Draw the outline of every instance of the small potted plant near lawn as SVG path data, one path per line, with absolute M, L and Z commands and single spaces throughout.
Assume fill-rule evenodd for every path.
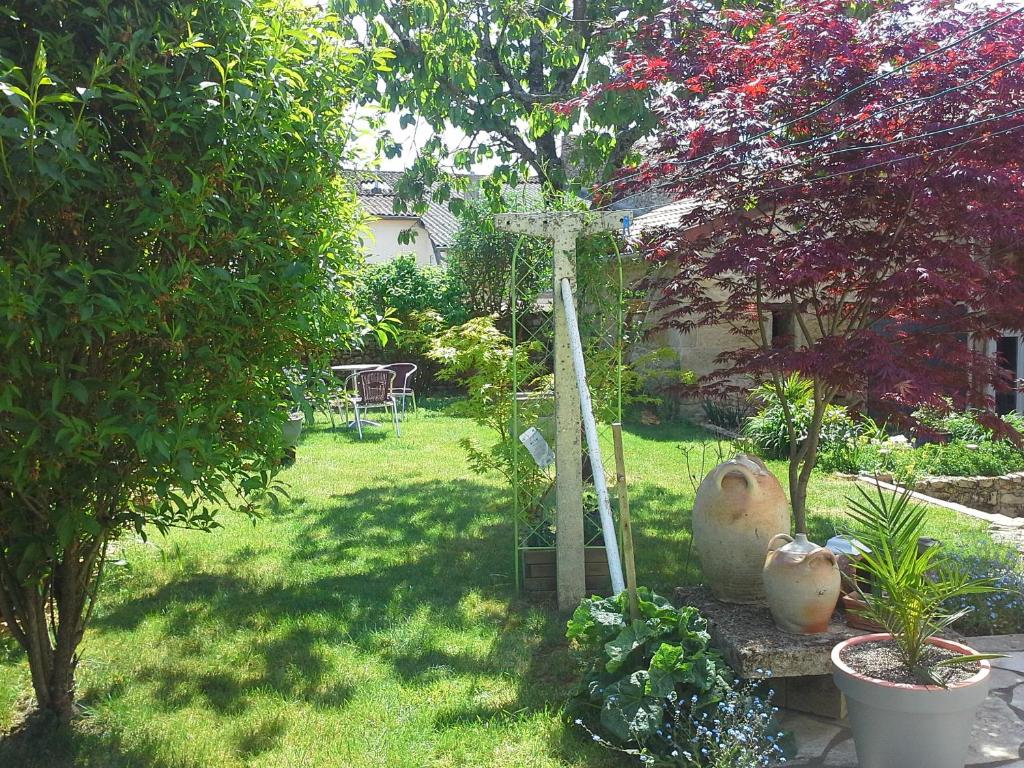
M 877 487 L 875 495 L 858 488 L 862 498 L 850 499 L 850 515 L 862 528 L 856 533 L 867 549 L 858 566 L 871 577 L 872 592 L 859 594 L 865 605 L 860 614 L 886 631 L 852 638 L 837 645 L 832 652 L 833 678 L 846 699 L 860 767 L 868 768 L 964 768 L 975 713 L 988 694 L 991 654 L 978 654 L 969 647 L 938 636 L 968 611 L 951 612 L 946 608 L 954 597 L 994 591 L 992 581 L 973 579 L 936 547 L 919 548 L 927 509 L 911 502 L 909 490 L 890 494 Z
M 296 447 L 301 437 L 304 422 L 308 416 L 312 423 L 313 412 L 318 407 L 328 410 L 332 392 L 325 374 L 319 374 L 310 369 L 294 368 L 285 371 L 288 384 L 288 393 L 291 404 L 285 421 L 282 426 L 282 444 L 287 462 L 294 461 Z

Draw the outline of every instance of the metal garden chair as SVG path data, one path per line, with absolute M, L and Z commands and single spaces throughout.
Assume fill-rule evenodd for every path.
M 360 371 L 350 376 L 346 382 L 346 389 L 350 391 L 345 398 L 354 411 L 354 422 L 361 440 L 363 436 L 362 429 L 363 423 L 378 426 L 379 422 L 374 422 L 363 418 L 363 414 L 368 410 L 375 408 L 383 408 L 386 412 L 390 411 L 396 432 L 396 436 L 400 436 L 397 400 L 392 388 L 396 375 L 394 371 L 378 369 Z
M 382 366 L 383 369 L 394 371 L 396 375 L 393 390 L 395 397 L 401 401 L 402 416 L 404 417 L 406 409 L 406 397 L 411 398 L 413 411 L 416 411 L 416 395 L 413 386 L 413 382 L 419 367 L 415 364 L 398 362 Z

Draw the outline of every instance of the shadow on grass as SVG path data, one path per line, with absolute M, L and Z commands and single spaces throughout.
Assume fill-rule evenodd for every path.
M 700 562 L 691 545 L 692 498 L 656 485 L 642 484 L 630 491 L 630 506 L 633 523 L 637 577 L 638 583 L 648 586 L 668 598 L 675 587 L 700 582 Z
M 624 425 L 624 431 L 648 441 L 659 442 L 694 443 L 707 442 L 712 444 L 721 443 L 723 447 L 723 451 L 731 456 L 734 452 L 730 447 L 731 441 L 713 434 L 691 422 L 680 419 L 664 421 L 658 424 L 652 425 L 643 424 L 638 421 L 627 421 Z
M 88 707 L 124 696 L 133 684 L 142 686 L 154 711 L 171 713 L 196 706 L 210 710 L 213 716 L 255 717 L 257 697 L 273 696 L 334 710 L 345 708 L 357 690 L 337 671 L 332 653 L 342 646 L 352 646 L 390 667 L 405 686 L 426 688 L 447 675 L 469 680 L 481 676 L 515 679 L 516 696 L 493 707 L 467 702 L 437 715 L 436 727 L 521 716 L 526 711 L 544 712 L 559 707 L 574 676 L 564 638 L 564 618 L 516 600 L 512 594 L 511 524 L 499 509 L 502 492 L 491 485 L 460 480 L 431 483 L 401 482 L 373 485 L 317 505 L 296 497 L 272 514 L 282 522 L 272 535 L 287 534 L 272 552 L 285 560 L 280 579 L 249 577 L 247 567 L 261 556 L 260 548 L 247 542 L 218 560 L 224 570 L 187 574 L 148 593 L 127 597 L 95 617 L 94 632 L 158 631 L 163 653 L 144 655 L 130 679 L 91 685 L 83 702 Z M 242 759 L 276 748 L 288 723 L 264 722 L 232 745 Z M 450 646 L 451 633 L 481 629 L 495 637 L 484 655 Z M 102 748 L 94 736 L 75 730 L 54 740 L 67 756 Z M 161 765 L 144 755 L 127 765 Z M 482 618 L 466 606 L 484 602 Z M 111 733 L 111 750 L 116 754 L 118 736 Z M 28 761 L 12 765 L 50 765 Z
M 267 535 L 278 538 L 269 554 L 281 572 L 267 577 L 266 568 L 251 570 L 269 551 L 247 542 L 217 558 L 216 572 L 189 573 L 146 593 L 132 594 L 124 584 L 117 599 L 96 616 L 92 631 L 100 633 L 157 632 L 160 652 L 141 654 L 129 675 L 93 683 L 82 700 L 88 708 L 143 693 L 156 716 L 192 707 L 208 708 L 212 716 L 241 717 L 246 730 L 228 737 L 236 756 L 247 762 L 279 747 L 290 724 L 283 716 L 264 717 L 254 706 L 261 697 L 300 701 L 323 710 L 344 710 L 358 691 L 337 668 L 337 649 L 347 646 L 389 667 L 405 686 L 424 689 L 449 676 L 471 681 L 483 676 L 514 681 L 512 693 L 493 704 L 470 697 L 434 714 L 434 728 L 445 729 L 484 721 L 498 723 L 560 708 L 576 674 L 564 637 L 565 617 L 513 597 L 512 526 L 500 506 L 504 495 L 495 486 L 469 480 L 414 482 L 399 480 L 316 501 L 297 495 L 268 513 Z M 92 731 L 87 717 L 72 729 L 53 730 L 45 739 L 27 729 L 0 740 L 0 766 L 81 766 L 165 768 L 156 751 L 125 749 L 120 733 Z M 689 512 L 682 497 L 655 486 L 640 486 L 632 497 L 639 516 L 638 567 L 643 582 L 658 573 L 661 591 L 696 578 L 696 559 L 685 560 Z M 570 729 L 556 729 L 550 751 L 573 761 L 592 750 Z M 451 633 L 481 631 L 495 638 L 483 655 L 451 645 Z M 604 765 L 596 750 L 590 764 Z
M 180 768 L 176 763 L 169 762 L 158 755 L 154 746 L 128 747 L 115 735 L 96 729 L 89 718 L 82 718 L 72 726 L 60 726 L 41 715 L 34 715 L 0 739 L 0 766 L 15 768 L 34 766 L 49 768 Z

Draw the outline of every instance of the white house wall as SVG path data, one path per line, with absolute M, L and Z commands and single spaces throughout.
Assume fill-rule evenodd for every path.
M 393 218 L 395 219 L 370 219 L 366 225 L 370 234 L 362 239 L 367 256 L 367 262 L 371 264 L 391 262 L 401 255 L 414 255 L 417 266 L 428 266 L 436 263 L 433 247 L 429 235 L 418 219 Z M 409 229 L 415 234 L 413 241 L 406 243 L 399 242 L 400 234 Z

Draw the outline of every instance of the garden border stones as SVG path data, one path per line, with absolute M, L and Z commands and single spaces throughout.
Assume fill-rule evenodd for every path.
M 982 476 L 960 477 L 934 476 L 921 479 L 914 484 L 914 490 L 932 497 L 959 504 L 992 514 L 1000 514 L 1012 518 L 1024 517 L 1024 472 L 1016 472 L 1004 475 L 991 477 Z
M 1024 527 L 1024 517 L 1014 517 L 999 513 L 983 511 L 963 504 L 931 496 L 919 491 L 915 490 L 910 493 L 915 499 L 961 513 L 987 522 L 995 525 L 1009 527 Z M 895 491 L 903 489 L 893 484 L 869 475 L 856 475 L 857 481 L 872 485 L 877 485 L 886 490 Z M 951 478 L 959 480 L 964 480 L 972 478 Z M 1024 480 L 1024 473 L 1014 473 L 1020 475 Z

